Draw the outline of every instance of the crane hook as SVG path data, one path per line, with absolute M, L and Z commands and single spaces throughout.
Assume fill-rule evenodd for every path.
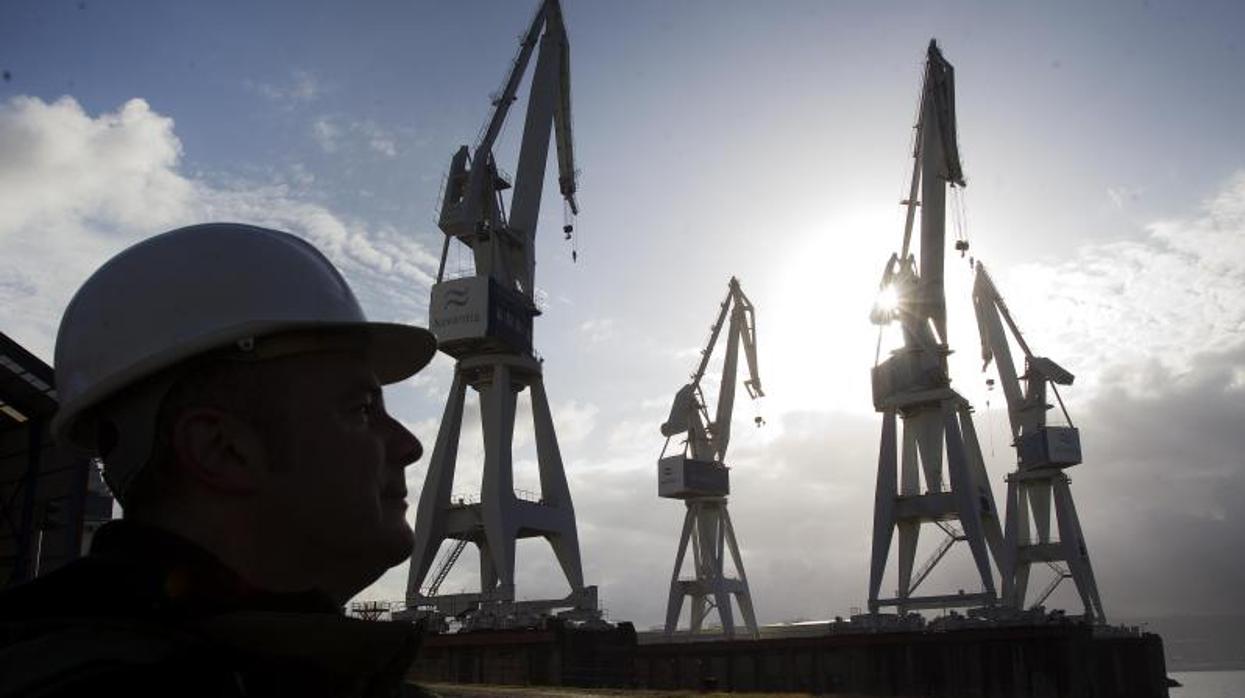
M 564 222 L 562 229 L 565 241 L 571 241 L 572 245 L 572 261 L 577 263 L 577 240 L 574 239 L 574 213 L 568 201 L 564 200 L 563 204 Z

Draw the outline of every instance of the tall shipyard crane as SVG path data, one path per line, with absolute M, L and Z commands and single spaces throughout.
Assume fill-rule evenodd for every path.
M 1010 427 L 1017 454 L 1017 470 L 1007 476 L 1005 545 L 1001 563 L 1004 602 L 1020 610 L 1025 606 L 1031 566 L 1035 563 L 1045 563 L 1054 573 L 1050 583 L 1039 592 L 1032 606 L 1040 606 L 1063 580 L 1071 577 L 1081 598 L 1086 617 L 1105 623 L 1105 616 L 1070 489 L 1070 480 L 1063 469 L 1082 463 L 1079 432 L 1072 424 L 1056 386 L 1072 384 L 1075 376 L 1048 358 L 1035 356 L 1019 330 L 1008 307 L 981 262 L 977 262 L 973 299 L 981 340 L 984 371 L 993 359 L 1007 404 Z M 1047 425 L 1048 385 L 1057 400 L 1067 426 Z M 1018 376 L 1004 326 L 1025 355 L 1025 374 Z M 1051 540 L 1051 507 L 1053 493 L 1059 540 Z M 1031 536 L 1031 526 L 1036 528 L 1036 541 Z
M 533 319 L 540 313 L 534 301 L 536 228 L 551 134 L 555 135 L 560 189 L 570 214 L 577 213 L 575 168 L 572 146 L 568 41 L 558 0 L 543 0 L 525 35 L 501 92 L 493 99 L 491 115 L 473 151 L 463 145 L 452 158 L 438 225 L 446 235 L 436 284 L 432 287 L 429 316 L 441 350 L 457 360 L 453 382 L 419 502 L 407 595 L 408 608 L 456 613 L 473 610 L 481 624 L 507 624 L 519 616 L 546 613 L 562 607 L 564 616 L 596 616 L 596 587 L 584 586 L 575 515 L 542 377 L 542 363 L 532 354 Z M 514 582 L 516 539 L 541 536 L 550 543 L 571 590 L 565 599 L 515 602 Z M 467 387 L 479 392 L 485 451 L 480 497 L 451 496 Z M 508 217 L 501 193 L 512 186 L 496 164 L 493 149 L 532 54 L 537 54 Z M 513 487 L 512 448 L 517 394 L 530 388 L 541 491 L 538 496 L 519 497 Z M 480 558 L 480 594 L 441 595 L 438 588 L 468 542 L 477 545 Z M 446 258 L 453 239 L 467 246 L 474 256 L 474 276 L 446 279 Z M 454 540 L 428 585 L 424 586 L 444 539 Z M 563 231 L 571 236 L 569 220 Z
M 752 399 L 763 396 L 757 363 L 754 309 L 735 277 L 731 277 L 727 297 L 722 303 L 708 342 L 690 382 L 676 393 L 668 420 L 660 427 L 666 442 L 658 463 L 658 496 L 686 500 L 686 511 L 670 586 L 665 632 L 669 636 L 676 631 L 685 597 L 691 596 L 690 632 L 699 633 L 709 613 L 716 608 L 725 634 L 733 638 L 735 631 L 731 594 L 740 608 L 748 634 L 757 638 L 758 630 L 744 567 L 727 507 L 730 473 L 724 462 L 731 435 L 739 345 L 743 344 L 750 376 L 743 384 Z M 729 316 L 726 347 L 716 412 L 711 422 L 701 383 L 721 331 Z M 685 580 L 679 578 L 690 539 L 693 551 L 694 578 Z M 687 434 L 681 453 L 665 456 L 672 436 Z M 729 578 L 724 566 L 728 549 L 738 578 Z
M 1002 550 L 1002 531 L 973 424 L 970 403 L 950 387 L 944 286 L 946 188 L 965 186 L 956 137 L 953 69 L 932 40 L 928 47 L 920 109 L 915 134 L 914 162 L 901 251 L 890 258 L 881 281 L 882 297 L 892 301 L 875 306 L 871 319 L 881 326 L 897 320 L 902 330 L 903 346 L 872 369 L 873 403 L 883 417 L 876 489 L 868 604 L 871 614 L 883 607 L 896 607 L 901 613 L 917 609 L 993 605 L 997 600 L 991 557 L 997 562 Z M 916 590 L 957 541 L 967 541 L 982 585 L 980 592 L 916 595 Z M 898 528 L 898 587 L 894 598 L 879 595 L 893 536 Z M 945 536 L 919 569 L 914 566 L 920 530 L 925 523 L 937 526 Z M 921 207 L 919 265 L 910 249 L 917 206 Z M 956 249 L 967 249 L 966 241 L 959 240 Z M 944 452 L 949 483 L 944 479 Z M 896 433 L 902 420 L 902 436 Z

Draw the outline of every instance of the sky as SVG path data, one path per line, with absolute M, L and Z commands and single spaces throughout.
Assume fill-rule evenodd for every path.
M 579 196 L 578 262 L 560 234 L 562 215 L 551 164 L 538 239 L 537 287 L 544 310 L 535 331 L 577 514 L 585 574 L 613 618 L 648 627 L 662 619 L 683 507 L 656 496 L 656 463 L 670 401 L 691 372 L 732 274 L 756 306 L 763 400 L 736 402 L 730 506 L 760 621 L 842 616 L 864 605 L 880 418 L 872 409 L 868 382 L 878 338 L 867 317 L 884 264 L 900 242 L 910 143 L 925 46 L 935 36 L 956 69 L 959 140 L 968 184 L 951 225 L 963 229 L 1007 300 L 1030 345 L 1078 376 L 1063 397 L 1081 434 L 1086 462 L 1068 472 L 1108 617 L 1234 612 L 1245 602 L 1245 561 L 1238 554 L 1245 521 L 1245 159 L 1243 6 L 1235 2 L 1044 3 L 563 0 L 569 36 Z M 443 236 L 435 224 L 437 198 L 451 154 L 476 137 L 536 2 L 127 2 L 12 0 L 0 9 L 0 329 L 50 362 L 60 312 L 77 286 L 106 258 L 150 234 L 205 220 L 235 220 L 288 230 L 317 244 L 341 268 L 373 319 L 423 324 Z M 947 251 L 952 385 L 972 402 L 997 501 L 1013 463 L 1001 394 L 986 390 L 971 308 L 969 262 Z M 385 392 L 392 411 L 428 445 L 434 441 L 453 365 L 442 355 L 422 374 Z M 566 589 L 548 546 L 538 540 L 519 543 L 517 585 L 521 599 L 561 595 Z M 475 407 L 468 410 L 455 492 L 477 491 L 482 449 Z M 516 487 L 538 490 L 530 426 L 520 423 L 515 441 Z M 961 550 L 925 583 L 947 590 L 974 586 Z M 503 168 L 514 171 L 524 90 L 496 151 Z M 401 599 L 407 578 L 404 565 L 389 572 L 359 598 Z M 442 590 L 473 589 L 474 552 L 468 550 Z M 413 507 L 425 473 L 423 461 L 407 470 Z M 1051 602 L 1077 611 L 1068 583 Z M 468 255 L 454 251 L 450 272 L 469 270 Z

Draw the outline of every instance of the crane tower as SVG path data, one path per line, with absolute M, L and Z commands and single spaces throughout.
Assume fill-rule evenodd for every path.
M 676 631 L 685 598 L 691 596 L 690 632 L 699 633 L 711 610 L 717 610 L 724 634 L 733 638 L 735 631 L 732 594 L 740 609 L 749 636 L 759 635 L 744 566 L 727 506 L 730 473 L 724 462 L 730 437 L 739 347 L 742 343 L 751 377 L 743 383 L 752 399 L 763 396 L 757 365 L 754 308 L 733 276 L 726 299 L 722 303 L 708 342 L 692 380 L 677 392 L 668 419 L 660 428 L 667 441 L 658 464 L 658 496 L 686 500 L 686 511 L 670 586 L 665 632 L 668 637 Z M 711 421 L 700 385 L 719 335 L 728 316 L 730 320 L 726 340 L 726 350 L 715 418 Z M 694 579 L 679 579 L 689 542 L 692 546 Z M 665 456 L 671 436 L 687 433 L 681 453 Z M 729 578 L 725 566 L 727 552 L 739 577 Z
M 997 599 L 991 557 L 997 562 L 1002 550 L 1002 532 L 967 400 L 950 387 L 943 270 L 945 250 L 945 203 L 947 187 L 965 186 L 956 139 L 953 69 L 932 40 L 928 48 L 915 140 L 914 163 L 901 251 L 890 258 L 880 286 L 894 303 L 875 306 L 872 319 L 881 326 L 898 319 L 904 345 L 872 369 L 873 403 L 883 417 L 876 489 L 868 604 L 873 614 L 883 607 L 896 607 L 900 613 L 920 609 L 993 605 Z M 957 541 L 967 541 L 982 585 L 980 592 L 915 595 L 918 587 Z M 926 523 L 936 525 L 945 537 L 919 569 L 914 566 L 920 531 Z M 880 592 L 895 529 L 898 533 L 898 587 L 894 597 L 883 598 Z M 909 250 L 917 206 L 921 207 L 919 263 Z
M 473 610 L 485 625 L 490 617 L 501 623 L 519 613 L 539 614 L 563 607 L 565 615 L 596 616 L 596 587 L 584 585 L 574 511 L 543 380 L 541 363 L 532 351 L 533 319 L 540 313 L 534 301 L 536 227 L 551 134 L 555 136 L 561 193 L 570 212 L 577 213 L 575 172 L 571 133 L 569 47 L 558 0 L 544 0 L 525 34 L 502 91 L 493 101 L 491 116 L 473 152 L 463 145 L 452 158 L 438 224 L 446 236 L 436 284 L 432 288 L 428 315 L 442 351 L 456 359 L 454 377 L 418 505 L 407 593 L 408 609 L 431 608 L 450 614 Z M 515 603 L 515 555 L 517 538 L 542 537 L 549 541 L 572 592 L 564 599 Z M 451 498 L 466 392 L 469 387 L 479 393 L 485 450 L 481 490 L 478 498 Z M 537 54 L 508 217 L 501 193 L 512 186 L 497 165 L 492 150 L 533 52 Z M 541 491 L 538 497 L 519 498 L 513 487 L 512 447 L 517 395 L 530 389 Z M 440 596 L 438 588 L 466 545 L 476 544 L 480 559 L 480 593 Z M 444 273 L 449 246 L 456 239 L 472 250 L 475 275 L 449 280 Z M 434 559 L 446 538 L 454 540 L 434 572 Z M 569 238 L 573 229 L 569 223 L 563 229 Z
M 983 371 L 993 359 L 1008 406 L 1009 423 L 1017 456 L 1017 470 L 1007 476 L 1005 545 L 1001 562 L 1003 602 L 1019 610 L 1025 607 L 1031 566 L 1044 562 L 1054 573 L 1050 583 L 1039 592 L 1032 606 L 1040 606 L 1064 579 L 1072 578 L 1083 603 L 1085 616 L 1103 624 L 1105 616 L 1070 489 L 1070 480 L 1063 470 L 1081 463 L 1080 433 L 1072 424 L 1056 386 L 1072 384 L 1075 376 L 1048 358 L 1034 356 L 1021 334 L 1007 306 L 981 262 L 977 262 L 973 298 L 982 345 Z M 1054 394 L 1068 426 L 1047 426 L 1048 386 Z M 1025 355 L 1026 374 L 1018 377 L 1004 327 L 1004 323 Z M 1059 541 L 1051 541 L 1051 504 L 1053 494 Z M 1032 526 L 1036 528 L 1036 541 L 1031 536 Z M 1025 391 L 1021 390 L 1020 380 L 1025 380 Z

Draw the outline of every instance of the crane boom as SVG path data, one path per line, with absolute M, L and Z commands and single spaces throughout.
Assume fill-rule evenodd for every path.
M 1058 385 L 1071 385 L 1075 376 L 1050 359 L 1034 355 L 1020 332 L 1005 302 L 982 263 L 977 261 L 973 297 L 982 346 L 983 370 L 994 360 L 1006 399 L 1013 437 L 1018 448 L 1022 464 L 1031 467 L 1053 466 L 1066 467 L 1080 462 L 1079 436 L 1058 393 Z M 1068 427 L 1047 427 L 1047 386 L 1054 392 Z M 1017 374 L 1004 326 L 1009 330 L 1025 355 L 1026 370 L 1023 376 Z M 1065 443 L 1061 455 L 1051 452 L 1054 437 Z M 1024 390 L 1020 386 L 1021 378 L 1027 383 Z
M 947 341 L 945 298 L 943 286 L 946 184 L 963 187 L 965 183 L 959 153 L 956 132 L 953 66 L 944 58 L 934 40 L 928 46 L 920 109 L 915 129 L 914 163 L 908 197 L 902 202 L 906 207 L 904 233 L 897 263 L 910 269 L 915 262 L 910 255 L 916 208 L 922 205 L 919 275 L 916 279 L 915 297 L 909 299 L 910 310 L 932 320 L 941 342 Z M 917 201 L 918 188 L 922 199 Z
M 575 169 L 571 104 L 571 92 L 569 43 L 563 26 L 560 51 L 558 103 L 554 113 L 554 124 L 559 172 L 559 180 L 560 192 L 573 214 L 578 214 L 578 205 L 575 195 L 577 191 L 577 173 Z M 561 8 L 557 8 L 557 23 L 562 27 Z
M 1019 337 L 1008 311 L 984 266 L 978 261 L 973 291 L 973 301 L 982 347 L 983 371 L 993 359 L 1006 400 L 1013 440 L 1019 439 L 1022 431 L 1022 413 L 1024 400 L 1015 366 L 1000 318 L 1000 312 L 1012 328 L 1015 335 Z M 1021 339 L 1021 347 L 1027 357 L 1032 355 Z
M 532 53 L 537 45 L 541 29 L 545 22 L 547 11 L 547 3 L 542 2 L 520 44 L 520 48 L 512 64 L 501 93 L 492 99 L 493 108 L 485 130 L 475 147 L 476 153 L 490 153 L 493 146 L 502 129 L 510 107 L 516 99 L 518 88 Z
M 752 399 L 763 396 L 756 358 L 756 346 L 754 309 L 736 279 L 732 276 L 728 300 L 734 300 L 731 317 L 716 414 L 713 426 L 716 447 L 720 460 L 724 460 L 730 437 L 730 430 L 734 404 L 739 345 L 743 345 L 750 374 L 744 385 Z
M 1034 355 L 1015 322 L 1010 310 L 981 262 L 977 262 L 973 294 L 973 300 L 982 346 L 983 370 L 994 360 L 1008 405 L 1014 439 L 1018 439 L 1046 426 L 1045 413 L 1050 406 L 1046 404 L 1046 387 L 1048 383 L 1055 394 L 1066 420 L 1071 424 L 1071 420 L 1059 395 L 1057 385 L 1071 385 L 1075 376 L 1048 358 Z M 1022 376 L 1018 376 L 1012 357 L 1004 325 L 1020 347 L 1026 358 L 1026 373 Z M 1027 390 L 1022 392 L 1019 382 L 1022 378 L 1027 382 Z
M 524 36 L 500 94 L 493 99 L 490 117 L 472 153 L 465 145 L 452 158 L 445 188 L 439 225 L 448 236 L 456 237 L 473 249 L 477 274 L 491 277 L 504 288 L 520 293 L 534 313 L 535 237 L 551 135 L 555 134 L 560 191 L 573 215 L 578 213 L 570 96 L 569 45 L 558 0 L 543 0 Z M 496 165 L 493 151 L 533 52 L 537 54 L 526 114 L 508 220 L 500 193 L 511 186 Z M 447 236 L 438 282 L 442 280 L 449 241 Z
M 510 226 L 528 248 L 533 248 L 551 134 L 556 123 L 557 138 L 554 143 L 558 153 L 560 191 L 573 210 L 577 212 L 571 126 L 569 68 L 569 43 L 564 27 L 560 6 L 557 0 L 546 0 L 543 6 L 545 32 L 540 43 L 540 51 L 532 81 L 511 207 Z M 525 290 L 530 295 L 535 262 L 534 255 L 528 253 Z
M 743 383 L 751 399 L 763 397 L 756 352 L 755 311 L 736 278 L 731 277 L 727 296 L 721 304 L 708 341 L 696 370 L 691 377 L 691 382 L 681 388 L 676 395 L 668 420 L 661 427 L 662 434 L 668 437 L 685 432 L 689 433 L 687 446 L 694 458 L 722 462 L 729 444 L 738 368 L 738 349 L 743 346 L 750 376 Z M 724 326 L 728 327 L 726 335 L 726 348 L 716 410 L 713 421 L 708 421 L 708 413 L 702 399 L 701 382 Z

